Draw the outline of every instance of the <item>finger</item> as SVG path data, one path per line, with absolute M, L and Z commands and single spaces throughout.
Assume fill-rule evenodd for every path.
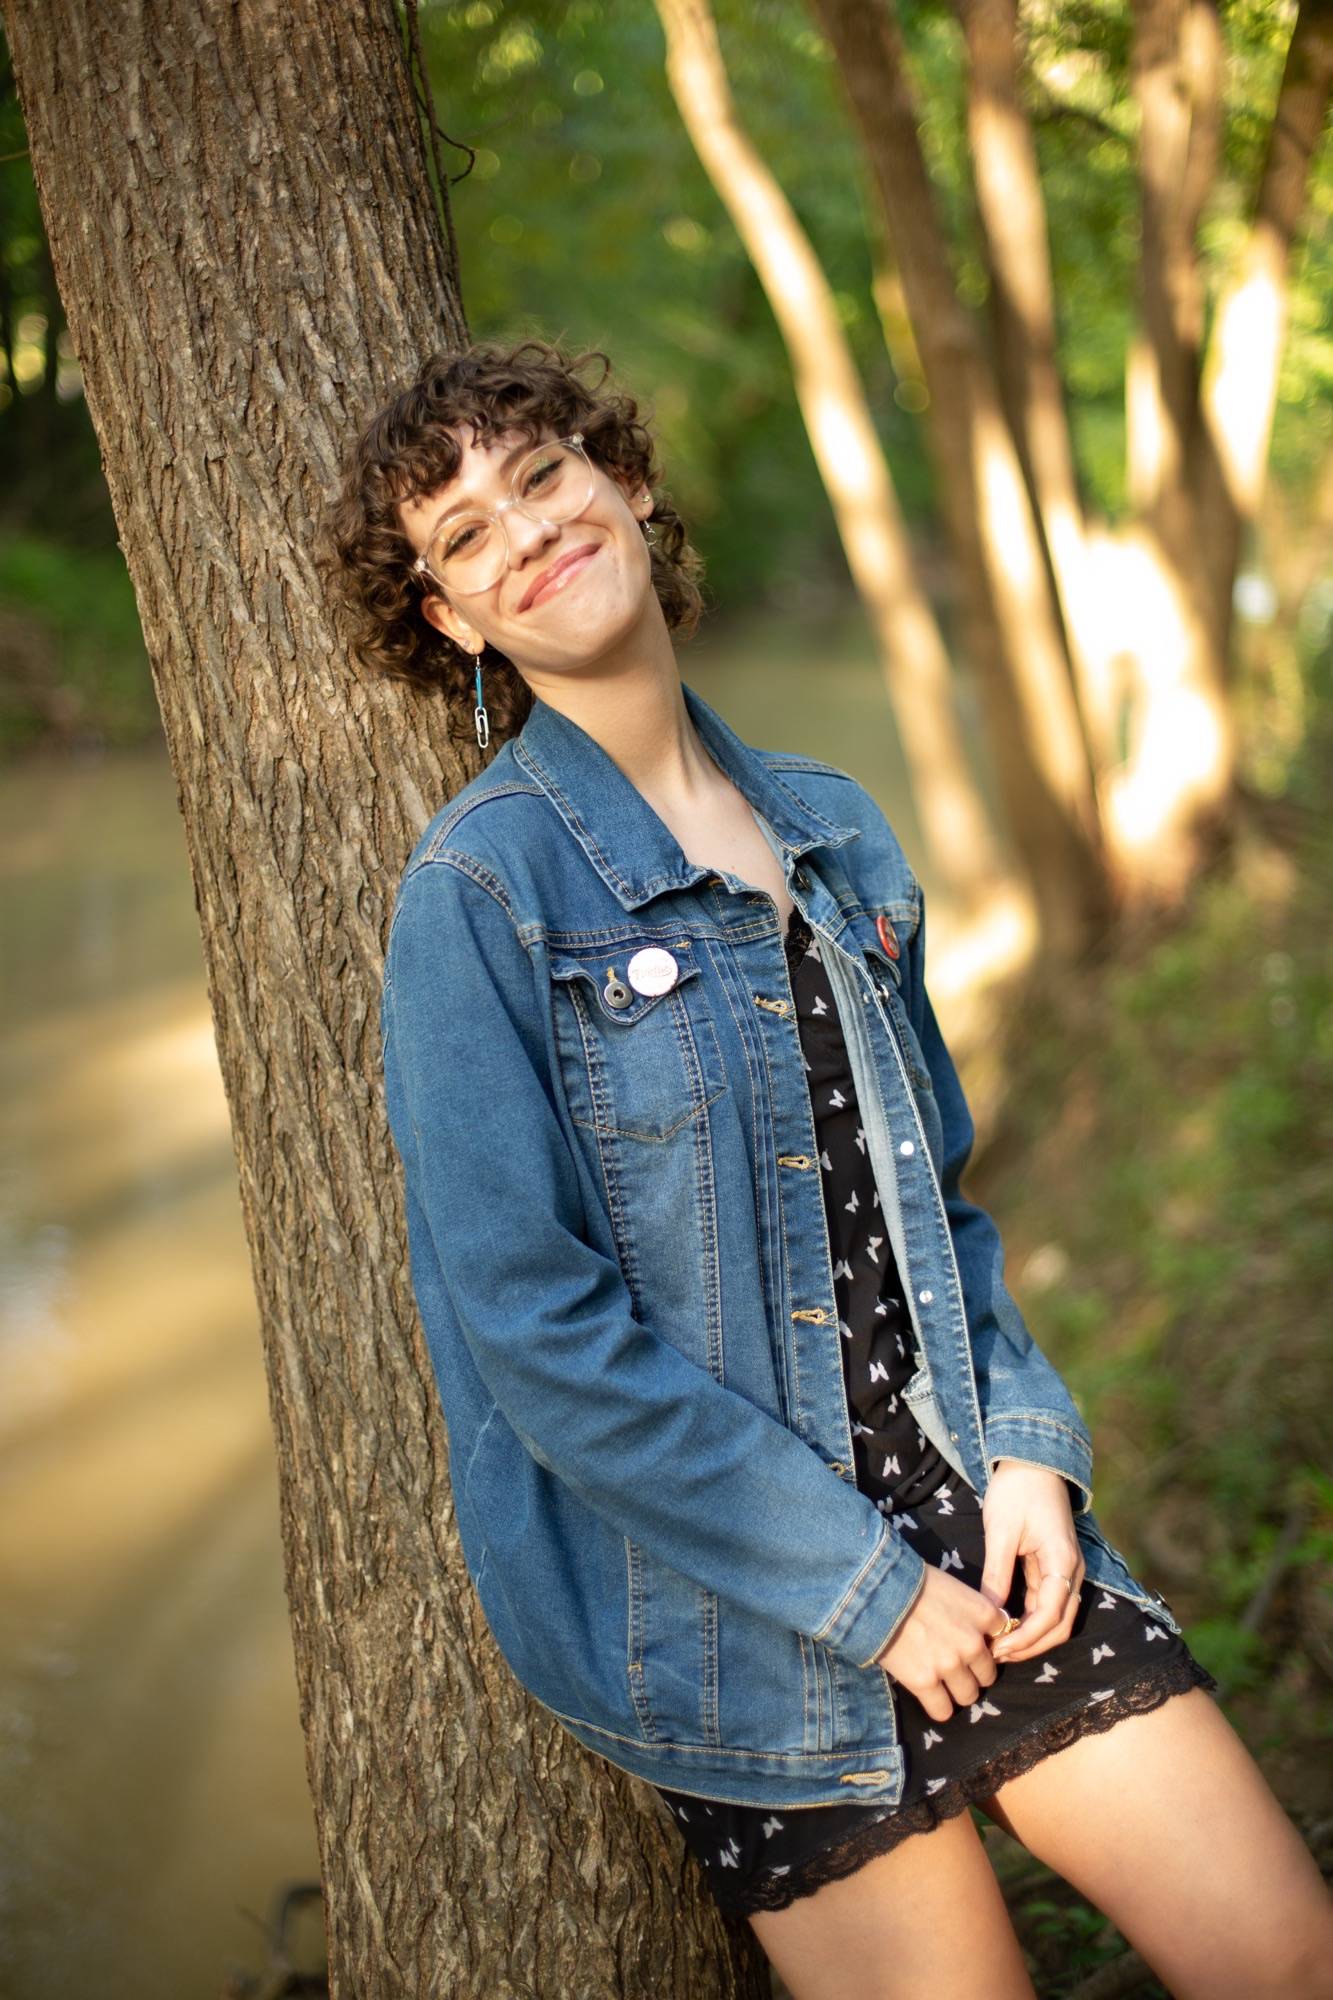
M 997 1642 L 993 1654 L 1001 1663 L 1033 1657 L 1068 1635 L 1068 1629 L 1072 1624 L 1072 1615 L 1066 1616 L 1074 1604 L 1074 1593 L 1070 1592 L 1062 1576 L 1052 1573 L 1041 1580 L 1035 1608 L 1004 1641 Z
M 1025 1604 L 1025 1619 L 1034 1622 L 1021 1624 L 1010 1637 L 1010 1646 L 1022 1645 L 1037 1637 L 1039 1632 L 1048 1633 L 1052 1626 L 1046 1615 L 1054 1608 L 1057 1622 L 1066 1617 L 1073 1595 L 1063 1579 L 1072 1578 L 1076 1591 L 1085 1569 L 1082 1552 L 1074 1538 L 1061 1536 L 1024 1553 L 1023 1564 L 1028 1583 Z M 1056 1596 L 1054 1586 L 1059 1586 L 1060 1596 Z
M 1072 1581 L 1067 1593 L 1067 1599 L 1060 1625 L 1062 1638 L 1072 1637 L 1074 1625 L 1078 1614 L 1085 1571 L 1085 1566 L 1080 1558 L 1069 1573 Z
M 1002 1664 L 1015 1659 L 1022 1660 L 1035 1658 L 1061 1644 L 1071 1637 L 1079 1606 L 1079 1580 L 1075 1580 L 1074 1590 L 1068 1592 L 1064 1583 L 1057 1580 L 1062 1601 L 1059 1607 L 1054 1604 L 1050 1585 L 1045 1586 L 1046 1599 L 1030 1619 L 1023 1622 L 1010 1636 L 1009 1648 L 997 1647 L 996 1654 Z
M 976 1677 L 965 1663 L 961 1663 L 944 1675 L 944 1681 L 955 1704 L 962 1708 L 969 1708 L 977 1701 L 980 1691 Z
M 968 1663 L 970 1670 L 981 1688 L 991 1687 L 998 1676 L 998 1667 L 985 1634 L 980 1637 L 977 1651 L 973 1654 Z
M 997 1648 L 1002 1664 L 1005 1659 L 1036 1657 L 1070 1636 L 1073 1615 L 1077 1608 L 1076 1600 L 1061 1577 L 1052 1576 L 1042 1579 L 1033 1611 L 1010 1636 L 1009 1645 Z
M 941 1682 L 936 1682 L 927 1687 L 911 1690 L 927 1715 L 936 1722 L 947 1722 L 953 1712 L 953 1705 L 945 1688 Z
M 1012 1520 L 1007 1524 L 984 1529 L 985 1541 L 984 1565 L 979 1588 L 1000 1610 L 1005 1607 L 1012 1585 L 1015 1555 L 1021 1531 L 1019 1522 Z

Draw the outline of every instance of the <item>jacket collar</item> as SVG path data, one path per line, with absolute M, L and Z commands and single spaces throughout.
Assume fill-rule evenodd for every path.
M 687 860 L 675 836 L 605 750 L 582 728 L 538 696 L 513 745 L 515 759 L 539 782 L 623 908 L 632 911 L 661 893 L 684 889 L 715 870 Z M 834 847 L 858 836 L 859 828 L 826 820 L 785 784 L 763 753 L 750 748 L 690 686 L 682 681 L 683 698 L 692 722 L 710 755 L 777 835 L 785 851 L 785 867 L 817 846 Z

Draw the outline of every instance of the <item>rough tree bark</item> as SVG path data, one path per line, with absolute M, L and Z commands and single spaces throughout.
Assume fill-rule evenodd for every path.
M 40 8 L 3 0 L 42 211 L 150 657 L 185 828 L 260 1315 L 280 1476 L 282 1540 L 335 1995 L 582 1996 L 767 1995 L 767 1969 L 748 1930 L 729 1935 L 651 1790 L 592 1757 L 516 1686 L 486 1630 L 457 1547 L 438 1402 L 409 1289 L 398 1178 L 379 1089 L 378 998 L 390 899 L 404 858 L 429 814 L 471 774 L 450 746 L 443 706 L 353 673 L 314 561 L 315 529 L 354 427 L 433 347 L 461 342 L 468 332 L 433 199 L 399 23 L 385 0 L 329 8 L 314 0 L 48 1 Z

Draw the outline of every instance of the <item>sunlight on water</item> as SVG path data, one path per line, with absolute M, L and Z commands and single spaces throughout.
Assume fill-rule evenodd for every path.
M 263 1963 L 259 1926 L 280 1883 L 317 1876 L 282 1579 L 276 1476 L 260 1342 L 181 823 L 165 754 L 152 752 L 77 763 L 45 762 L 5 776 L 0 794 L 0 923 L 5 941 L 0 1117 L 0 1782 L 0 1983 L 12 2000 L 69 1992 L 168 2000 L 216 1994 L 229 1967 Z

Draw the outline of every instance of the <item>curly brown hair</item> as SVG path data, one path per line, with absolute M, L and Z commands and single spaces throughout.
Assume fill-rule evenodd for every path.
M 399 524 L 397 505 L 433 492 L 455 475 L 463 453 L 452 431 L 466 422 L 478 442 L 513 432 L 538 442 L 549 425 L 558 435 L 581 429 L 589 458 L 623 481 L 649 486 L 654 491 L 652 579 L 669 630 L 691 637 L 703 611 L 701 560 L 659 479 L 652 436 L 631 394 L 602 390 L 613 365 L 596 347 L 568 355 L 559 345 L 531 335 L 513 343 L 482 339 L 455 353 L 433 352 L 413 381 L 367 420 L 350 452 L 336 497 L 326 512 L 320 561 L 349 613 L 354 654 L 366 669 L 445 694 L 452 713 L 470 716 L 477 659 L 424 618 L 420 607 L 437 586 L 411 569 L 417 552 Z M 532 691 L 507 656 L 488 645 L 480 656 L 493 732 L 507 734 L 520 725 L 532 705 Z M 604 365 L 595 385 L 579 380 L 579 371 L 593 360 Z

